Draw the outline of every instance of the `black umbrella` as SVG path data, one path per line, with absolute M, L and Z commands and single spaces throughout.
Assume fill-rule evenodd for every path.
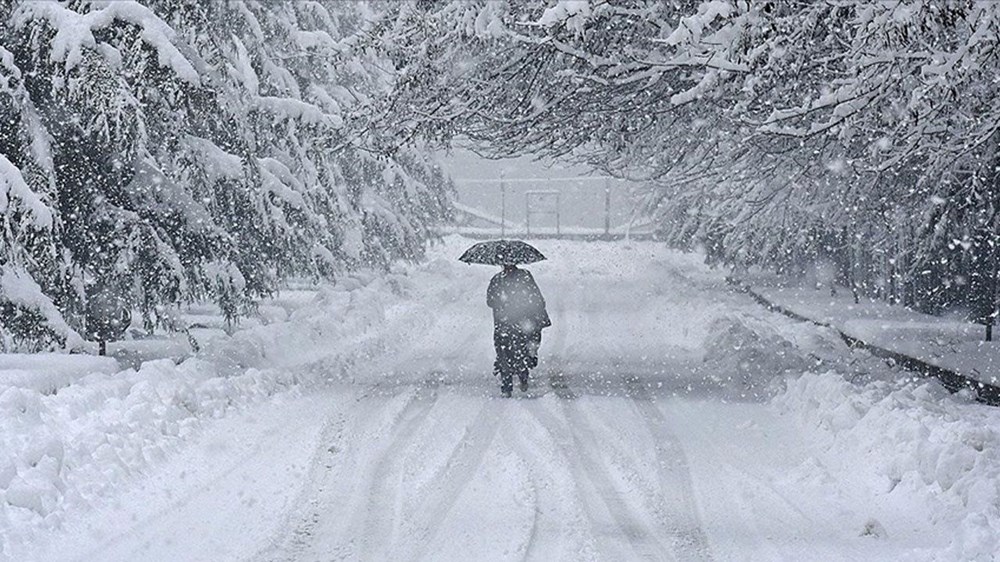
M 527 264 L 545 260 L 545 256 L 538 250 L 525 242 L 517 240 L 491 240 L 475 244 L 463 253 L 459 260 L 471 264 L 498 265 L 508 265 Z

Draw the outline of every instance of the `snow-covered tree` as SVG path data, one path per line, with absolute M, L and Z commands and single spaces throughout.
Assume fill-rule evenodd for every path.
M 67 283 L 67 265 L 60 252 L 55 236 L 59 228 L 58 198 L 50 138 L 41 123 L 39 115 L 24 86 L 23 75 L 15 63 L 13 54 L 0 43 L 0 316 L 3 320 L 3 329 L 0 333 L 0 347 L 7 349 L 18 347 L 37 349 L 48 345 L 79 341 L 79 336 L 66 324 L 52 300 L 73 301 L 74 292 L 71 283 Z
M 18 339 L 37 341 L 45 329 L 56 346 L 66 344 L 78 332 L 95 338 L 92 301 L 100 294 L 113 293 L 121 308 L 139 309 L 148 328 L 160 322 L 163 308 L 206 297 L 217 302 L 229 319 L 244 313 L 288 275 L 332 276 L 348 267 L 381 267 L 393 259 L 416 257 L 429 234 L 428 225 L 446 214 L 448 182 L 422 159 L 420 148 L 410 147 L 387 153 L 372 150 L 378 124 L 367 109 L 391 90 L 395 76 L 380 69 L 383 61 L 361 41 L 375 15 L 366 3 L 244 1 L 197 3 L 163 0 L 106 2 L 75 0 L 66 3 L 18 1 L 1 4 L 5 21 L 0 30 L 0 104 L 5 122 L 0 148 L 5 224 L 0 250 L 5 280 L 0 297 L 5 332 L 20 324 Z M 37 293 L 30 302 L 23 294 L 28 286 Z
M 393 121 L 406 133 L 444 139 L 463 134 L 494 155 L 531 153 L 576 158 L 608 173 L 646 181 L 639 200 L 662 219 L 662 229 L 678 243 L 706 243 L 714 260 L 789 268 L 810 259 L 833 259 L 845 280 L 862 290 L 930 307 L 967 298 L 993 303 L 996 267 L 988 265 L 996 237 L 996 155 L 1000 110 L 997 88 L 1000 5 L 993 2 L 862 1 L 824 2 L 613 0 L 558 0 L 546 3 L 466 1 L 404 3 L 383 27 L 387 52 L 402 73 L 393 107 L 401 117 Z M 948 263 L 978 264 L 993 281 L 969 285 Z

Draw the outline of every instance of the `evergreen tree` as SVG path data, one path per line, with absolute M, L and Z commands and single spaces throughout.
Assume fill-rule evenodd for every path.
M 171 0 L 100 2 L 76 0 L 64 3 L 17 1 L 3 4 L 0 106 L 6 126 L 0 136 L 0 169 L 5 225 L 0 250 L 5 279 L 0 301 L 6 344 L 22 347 L 76 344 L 79 333 L 93 340 L 116 336 L 127 322 L 127 310 L 138 310 L 149 330 L 166 320 L 165 309 L 194 300 L 213 299 L 230 321 L 251 310 L 256 299 L 273 291 L 282 279 L 296 274 L 332 278 L 347 267 L 384 267 L 393 259 L 418 257 L 432 223 L 446 215 L 448 182 L 428 165 L 416 145 L 380 150 L 372 132 L 381 128 L 369 109 L 393 87 L 395 77 L 379 69 L 383 62 L 362 40 L 376 15 L 364 2 L 178 2 Z

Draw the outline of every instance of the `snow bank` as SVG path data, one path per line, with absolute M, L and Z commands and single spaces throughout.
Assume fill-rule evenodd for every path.
M 773 400 L 774 406 L 811 431 L 824 453 L 825 464 L 856 472 L 872 486 L 873 500 L 902 495 L 926 502 L 942 524 L 962 520 L 946 558 L 965 560 L 994 560 L 1000 549 L 1000 410 L 969 402 L 961 396 L 952 396 L 936 382 L 893 382 L 877 381 L 861 386 L 850 383 L 835 372 L 817 373 L 787 379 L 787 389 Z
M 281 303 L 292 311 L 270 314 L 271 324 L 255 324 L 227 338 L 212 339 L 200 355 L 177 364 L 167 359 L 147 361 L 137 370 L 118 371 L 114 359 L 83 356 L 0 356 L 0 500 L 0 560 L 25 560 L 42 534 L 58 528 L 70 512 L 89 510 L 112 496 L 111 491 L 139 475 L 176 450 L 207 421 L 279 393 L 294 392 L 351 373 L 352 367 L 390 347 L 398 335 L 382 333 L 388 307 L 402 302 L 409 283 L 406 274 L 399 272 L 382 277 L 364 273 L 344 277 L 336 286 L 323 288 L 311 299 L 299 298 Z M 418 328 L 427 311 L 420 307 L 413 309 L 413 321 L 402 325 Z
M 195 358 L 178 365 L 168 360 L 148 361 L 137 371 L 132 370 L 111 374 L 96 372 L 50 396 L 29 388 L 10 387 L 0 392 L 0 410 L 5 413 L 0 435 L 0 528 L 6 529 L 0 553 L 15 559 L 38 531 L 58 527 L 66 510 L 87 508 L 98 503 L 124 481 L 136 475 L 175 449 L 206 419 L 221 417 L 226 411 L 290 388 L 296 382 L 293 373 L 250 371 L 235 377 L 220 377 L 213 364 Z
M 807 371 L 816 364 L 811 360 L 787 338 L 782 336 L 774 327 L 746 315 L 732 315 L 717 319 L 709 329 L 710 336 L 706 343 L 705 363 L 703 369 L 705 376 L 725 388 L 736 393 L 743 398 L 755 397 L 763 399 L 773 393 L 773 383 L 784 375 Z
M 926 551 L 927 557 L 940 560 L 995 560 L 1000 548 L 1000 409 L 977 404 L 966 394 L 951 395 L 938 381 L 914 378 L 863 350 L 849 351 L 833 330 L 771 314 L 734 311 L 715 320 L 705 341 L 706 349 L 702 375 L 718 387 L 712 394 L 739 400 L 763 400 L 792 427 L 801 428 L 805 438 L 812 442 L 812 455 L 774 485 L 829 491 L 821 484 L 835 480 L 849 481 L 854 496 L 870 499 L 872 512 L 890 514 L 902 508 L 932 514 L 931 529 L 952 543 L 947 551 Z M 899 539 L 894 533 L 907 533 L 906 522 L 871 519 L 858 529 L 860 534 L 887 540 Z
M 49 353 L 40 353 L 36 354 L 0 354 L 0 392 L 9 387 L 16 387 L 33 390 L 43 394 L 51 394 L 59 388 L 66 386 L 92 373 L 112 374 L 120 370 L 118 362 L 113 358 L 88 355 L 73 355 Z
M 940 528 L 942 536 L 953 537 L 949 551 L 934 553 L 938 560 L 995 560 L 1000 548 L 1000 409 L 977 404 L 967 394 L 952 395 L 935 380 L 915 378 L 862 350 L 849 351 L 833 330 L 771 314 L 759 315 L 734 313 L 716 320 L 706 341 L 705 375 L 735 398 L 765 400 L 794 427 L 802 427 L 806 438 L 814 442 L 814 455 L 790 472 L 782 485 L 810 485 L 849 475 L 859 497 L 869 497 L 873 506 L 902 505 L 934 515 L 931 525 Z M 895 522 L 872 520 L 865 524 L 862 534 L 892 539 Z
M 736 399 L 765 401 L 783 391 L 786 377 L 836 368 L 840 371 L 854 375 L 869 374 L 871 370 L 885 369 L 879 360 L 863 352 L 850 353 L 835 331 L 771 314 L 752 312 L 728 312 L 713 321 L 706 333 L 704 361 L 698 373 L 708 381 L 714 383 L 725 396 Z
M 1000 384 L 1000 361 L 996 361 L 996 350 L 990 343 L 982 341 L 984 327 L 953 317 L 939 317 L 913 311 L 903 307 L 863 297 L 860 303 L 854 303 L 849 290 L 841 290 L 836 296 L 810 287 L 770 286 L 776 280 L 754 279 L 752 291 L 768 301 L 802 316 L 831 326 L 847 335 L 887 350 L 914 358 L 920 361 L 952 371 L 967 378 L 992 385 Z

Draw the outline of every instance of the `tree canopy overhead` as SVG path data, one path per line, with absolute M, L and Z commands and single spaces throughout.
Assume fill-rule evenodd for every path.
M 811 259 L 832 259 L 850 284 L 894 297 L 919 294 L 929 307 L 977 298 L 985 316 L 994 314 L 998 233 L 1000 146 L 1000 4 L 988 1 L 746 0 L 446 0 L 277 2 L 261 0 L 192 3 L 174 0 L 40 2 L 0 1 L 0 314 L 4 319 L 4 342 L 69 342 L 85 336 L 88 290 L 110 286 L 155 326 L 163 306 L 210 297 L 234 318 L 287 275 L 331 276 L 342 269 L 419 256 L 430 223 L 447 214 L 448 184 L 424 148 L 462 136 L 488 156 L 535 155 L 575 159 L 610 174 L 640 182 L 635 198 L 671 241 L 682 246 L 704 245 L 711 260 L 792 270 Z
M 890 277 L 910 280 L 962 260 L 978 262 L 992 254 L 997 225 L 1000 101 L 1000 4 L 993 2 L 864 1 L 612 0 L 504 1 L 405 2 L 382 27 L 387 55 L 400 66 L 402 79 L 393 99 L 397 126 L 430 137 L 468 136 L 489 154 L 500 156 L 526 152 L 575 158 L 608 173 L 644 182 L 638 195 L 676 243 L 706 243 L 712 258 L 736 264 L 784 266 L 805 255 L 834 254 L 851 263 L 906 262 Z M 942 271 L 934 283 L 947 284 L 952 272 Z M 870 254 L 864 259 L 845 255 L 856 250 Z

